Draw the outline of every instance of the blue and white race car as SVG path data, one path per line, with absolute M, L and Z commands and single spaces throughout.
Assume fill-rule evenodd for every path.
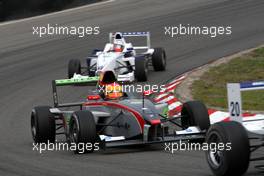
M 164 49 L 160 47 L 158 48 L 151 48 L 150 43 L 150 32 L 131 32 L 125 33 L 118 32 L 114 33 L 109 33 L 109 38 L 110 42 L 105 45 L 104 50 L 94 50 L 91 56 L 87 57 L 86 60 L 87 66 L 82 68 L 80 59 L 73 59 L 69 61 L 68 68 L 68 77 L 71 78 L 75 75 L 81 75 L 96 76 L 101 75 L 109 77 L 113 77 L 119 82 L 132 82 L 136 81 L 142 82 L 147 81 L 147 75 L 149 66 L 153 66 L 155 71 L 164 71 L 166 68 L 166 54 Z M 142 39 L 142 37 L 146 38 L 146 46 L 133 46 L 132 43 L 127 43 L 126 40 L 129 37 L 135 39 L 136 37 Z

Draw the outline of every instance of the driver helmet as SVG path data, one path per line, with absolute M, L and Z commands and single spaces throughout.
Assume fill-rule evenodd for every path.
M 113 100 L 119 99 L 119 98 L 123 97 L 122 86 L 120 84 L 116 83 L 114 83 L 106 85 L 104 95 L 105 93 L 105 98 Z
M 121 33 L 116 33 L 113 43 L 113 50 L 116 52 L 122 52 L 124 48 L 125 43 L 124 38 L 123 38 Z

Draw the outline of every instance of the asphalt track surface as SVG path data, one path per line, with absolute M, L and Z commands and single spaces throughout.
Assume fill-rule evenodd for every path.
M 101 152 L 85 155 L 78 155 L 65 151 L 47 152 L 40 154 L 32 150 L 32 140 L 30 130 L 30 111 L 34 105 L 52 104 L 50 83 L 51 79 L 65 78 L 68 59 L 85 57 L 94 48 L 101 48 L 108 39 L 107 33 L 111 31 L 150 31 L 153 46 L 162 46 L 167 50 L 168 62 L 167 72 L 151 72 L 149 78 L 151 83 L 157 83 L 178 75 L 191 69 L 219 58 L 264 43 L 264 0 L 258 0 L 145 0 L 118 0 L 108 3 L 43 17 L 4 25 L 0 25 L 0 110 L 1 114 L 0 131 L 0 175 L 18 175 L 23 176 L 48 175 L 52 176 L 65 175 L 145 175 L 172 175 L 191 176 L 196 175 L 207 176 L 212 175 L 207 165 L 203 152 L 177 152 L 173 155 L 154 148 L 143 148 L 116 150 L 105 153 Z M 67 36 L 54 36 L 41 38 L 32 35 L 32 26 L 46 25 L 48 23 L 66 25 L 98 25 L 101 29 L 101 35 L 82 38 Z M 186 36 L 171 38 L 164 35 L 164 26 L 178 25 L 179 23 L 186 24 L 211 26 L 212 25 L 232 25 L 232 35 L 213 38 L 205 36 Z M 253 169 L 253 163 L 246 175 L 261 175 L 258 171 Z

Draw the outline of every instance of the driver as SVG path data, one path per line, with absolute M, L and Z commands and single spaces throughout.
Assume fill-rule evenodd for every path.
M 115 36 L 113 43 L 113 50 L 116 52 L 123 52 L 123 50 L 125 46 L 125 42 L 124 38 L 123 38 L 121 33 L 116 33 Z
M 114 83 L 106 85 L 104 93 L 105 98 L 108 99 L 112 100 L 116 100 L 122 97 L 123 97 L 122 86 L 119 84 L 114 82 Z
M 111 37 L 110 42 L 111 43 L 107 43 L 104 49 L 104 52 L 123 52 L 123 51 L 125 48 L 126 42 L 123 36 L 122 37 L 122 33 L 118 32 L 117 32 L 114 37 L 113 42 Z

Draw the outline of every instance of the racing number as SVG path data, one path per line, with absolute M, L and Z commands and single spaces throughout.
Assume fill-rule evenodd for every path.
M 239 102 L 233 102 L 233 100 L 230 104 L 231 108 L 231 116 L 235 116 L 239 117 L 240 115 L 240 106 Z

